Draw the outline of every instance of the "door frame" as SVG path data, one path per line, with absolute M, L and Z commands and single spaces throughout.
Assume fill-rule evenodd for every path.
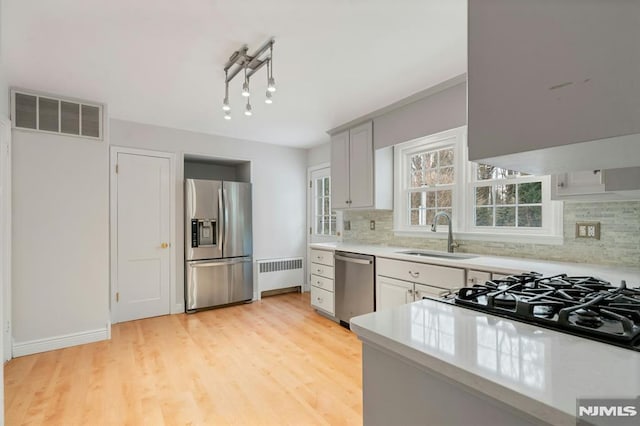
M 305 263 L 305 283 L 303 291 L 310 291 L 310 275 L 311 251 L 310 244 L 313 244 L 312 237 L 312 229 L 314 224 L 313 215 L 313 202 L 312 185 L 306 184 L 306 203 L 307 207 L 306 222 L 306 226 L 305 231 L 307 244 L 306 248 L 307 260 Z M 333 238 L 329 237 L 322 241 L 318 241 L 317 243 L 328 242 L 326 243 L 337 242 L 341 242 L 342 240 L 343 229 L 342 220 L 343 215 L 341 210 L 336 210 L 336 234 Z M 311 166 L 307 168 L 306 182 L 311 184 L 312 178 L 312 174 L 316 171 L 331 167 L 330 162 L 326 162 L 317 165 Z M 333 181 L 330 186 L 333 190 Z
M 2 191 L 0 195 L 0 233 L 2 237 L 0 245 L 0 317 L 2 332 L 0 336 L 0 351 L 3 361 L 1 365 L 12 358 L 12 269 L 12 170 L 11 121 L 4 116 L 0 115 L 0 187 Z M 0 373 L 0 378 L 4 377 Z
M 176 220 L 175 216 L 176 206 L 176 190 L 175 186 L 176 178 L 175 153 L 131 148 L 111 145 L 110 150 L 110 284 L 109 299 L 110 315 L 112 324 L 118 323 L 115 317 L 115 300 L 118 287 L 117 276 L 117 249 L 118 245 L 117 202 L 116 164 L 118 153 L 164 158 L 169 159 L 170 167 L 170 194 L 169 205 L 170 239 L 169 289 L 170 295 L 169 314 L 184 313 L 183 303 L 176 300 L 176 271 L 177 265 L 176 250 L 178 243 L 176 237 Z

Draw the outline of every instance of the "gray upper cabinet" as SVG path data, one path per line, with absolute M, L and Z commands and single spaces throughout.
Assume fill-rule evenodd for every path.
M 354 208 L 365 207 L 373 207 L 374 203 L 374 170 L 373 159 L 374 161 L 372 122 L 368 122 L 349 130 L 349 156 L 350 162 L 349 175 L 350 207 Z
M 640 166 L 640 0 L 564 0 L 546 1 L 516 0 L 468 0 L 468 143 L 470 160 L 535 173 L 556 173 L 577 170 L 607 169 Z
M 375 151 L 373 145 L 373 123 L 369 121 L 332 136 L 331 141 L 331 169 L 332 191 L 331 197 L 332 207 L 336 209 L 366 208 L 387 209 L 392 209 L 392 164 L 393 160 L 391 147 L 385 148 Z
M 334 209 L 344 209 L 349 207 L 349 180 L 350 168 L 349 161 L 350 157 L 349 148 L 349 131 L 345 131 L 331 137 L 331 204 Z

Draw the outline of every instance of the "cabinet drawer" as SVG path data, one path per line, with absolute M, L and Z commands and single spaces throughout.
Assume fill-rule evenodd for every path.
M 311 285 L 311 305 L 328 313 L 334 316 L 334 293 L 328 291 Z
M 322 289 L 330 291 L 334 291 L 334 281 L 335 280 L 324 277 L 318 275 L 312 274 L 311 277 L 311 285 Z
M 311 262 L 312 262 L 324 265 L 333 266 L 334 264 L 334 253 L 332 252 L 312 249 L 310 254 L 311 258 Z
M 384 276 L 442 288 L 459 288 L 465 286 L 465 270 L 463 269 L 443 266 L 378 258 L 377 261 L 377 273 Z
M 313 274 L 322 276 L 330 279 L 333 280 L 334 276 L 334 268 L 331 266 L 323 265 L 315 263 L 312 263 L 310 273 Z

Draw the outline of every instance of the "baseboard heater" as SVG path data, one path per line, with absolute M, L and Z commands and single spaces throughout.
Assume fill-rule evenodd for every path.
M 256 265 L 256 269 L 258 292 L 261 297 L 285 292 L 289 290 L 293 291 L 297 291 L 301 290 L 304 282 L 303 257 L 290 258 L 270 259 L 257 260 Z

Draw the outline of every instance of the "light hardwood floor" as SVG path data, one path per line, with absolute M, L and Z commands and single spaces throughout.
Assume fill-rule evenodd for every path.
M 254 303 L 202 312 L 192 315 L 171 315 L 113 325 L 112 340 L 17 358 L 5 365 L 5 421 L 7 425 L 219 425 L 230 424 L 253 425 L 362 424 L 361 345 L 354 334 L 316 313 L 309 307 L 309 295 L 295 293 L 269 297 Z

